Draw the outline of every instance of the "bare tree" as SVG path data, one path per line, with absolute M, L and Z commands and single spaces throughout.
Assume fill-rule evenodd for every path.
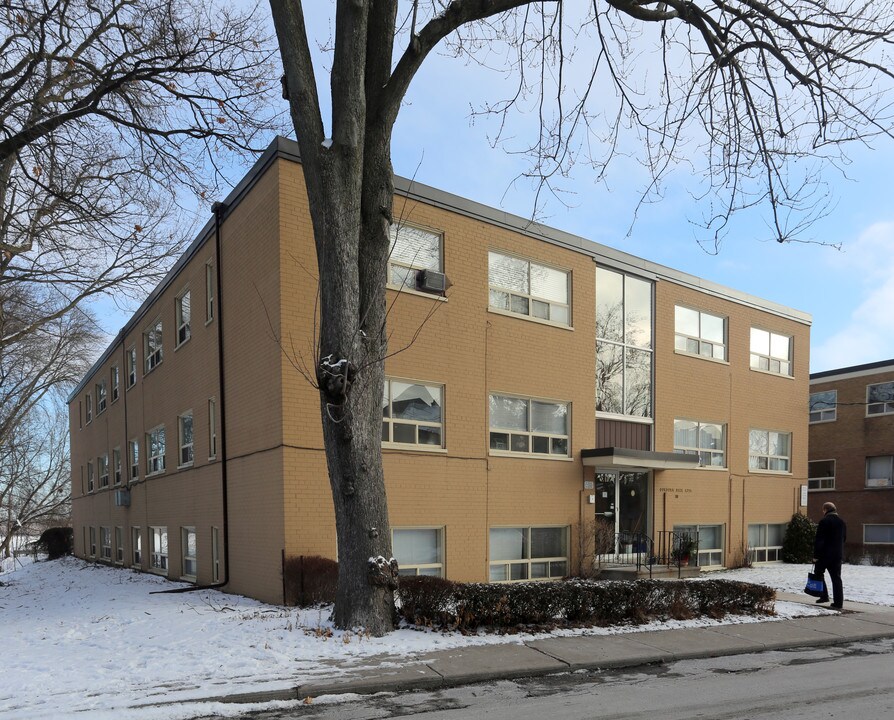
M 674 163 L 704 161 L 705 193 L 715 204 L 704 224 L 720 232 L 735 209 L 769 206 L 772 231 L 778 240 L 791 239 L 799 222 L 818 208 L 810 169 L 801 171 L 801 162 L 820 156 L 834 159 L 843 142 L 892 132 L 887 97 L 876 90 L 892 78 L 886 52 L 894 33 L 894 12 L 889 3 L 797 0 L 785 3 L 755 0 L 593 0 L 587 15 L 571 19 L 571 3 L 525 0 L 337 1 L 329 64 L 331 118 L 325 123 L 301 0 L 270 0 L 282 57 L 291 116 L 300 147 L 314 231 L 322 292 L 319 381 L 325 447 L 336 515 L 340 573 L 334 622 L 343 628 L 361 624 L 376 635 L 391 629 L 395 567 L 389 560 L 390 538 L 379 441 L 384 364 L 368 360 L 385 357 L 385 286 L 393 196 L 390 150 L 393 126 L 411 82 L 430 52 L 444 40 L 455 54 L 472 59 L 502 43 L 520 82 L 515 96 L 484 111 L 505 116 L 534 94 L 541 132 L 529 149 L 535 161 L 532 171 L 544 190 L 578 158 L 590 162 L 602 173 L 621 149 L 620 131 L 631 128 L 640 139 L 655 191 Z M 579 88 L 568 82 L 565 63 L 586 56 L 590 71 Z M 641 81 L 655 76 L 656 97 Z

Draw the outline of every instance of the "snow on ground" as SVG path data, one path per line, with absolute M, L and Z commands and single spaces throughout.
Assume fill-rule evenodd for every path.
M 178 594 L 151 594 L 182 585 L 155 576 L 67 559 L 50 562 L 4 564 L 0 577 L 0 618 L 4 651 L 0 676 L 0 718 L 55 718 L 81 712 L 92 718 L 185 718 L 203 714 L 229 715 L 247 711 L 247 707 L 188 702 L 235 693 L 289 688 L 319 678 L 336 676 L 365 665 L 395 666 L 435 650 L 476 644 L 525 642 L 535 635 L 465 635 L 401 629 L 384 638 L 369 638 L 357 633 L 334 631 L 328 621 L 328 609 L 301 610 L 268 605 L 238 596 L 207 590 Z M 845 599 L 894 606 L 894 568 L 844 566 Z M 808 565 L 768 565 L 750 569 L 716 572 L 709 576 L 763 583 L 784 591 L 801 593 Z M 646 626 L 559 631 L 555 634 L 599 634 L 713 625 L 721 621 L 701 620 L 656 622 Z M 829 612 L 817 606 L 778 601 L 776 608 L 778 618 Z M 728 618 L 721 622 L 755 622 L 753 617 Z M 186 704 L 158 707 L 152 704 L 172 701 Z

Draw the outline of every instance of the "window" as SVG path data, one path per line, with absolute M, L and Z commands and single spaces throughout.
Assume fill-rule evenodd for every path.
M 867 415 L 889 414 L 894 413 L 894 382 L 867 385 Z
M 681 352 L 719 360 L 726 360 L 726 320 L 722 317 L 680 306 L 675 306 L 675 349 Z
M 559 578 L 564 577 L 568 571 L 568 527 L 518 527 L 516 528 L 491 528 L 489 533 L 490 553 L 490 563 L 489 578 L 491 582 L 502 582 Z
M 791 353 L 792 338 L 791 337 L 752 327 L 750 341 L 751 360 L 750 364 L 751 368 L 777 374 L 792 376 Z
M 151 554 L 150 555 L 150 568 L 155 571 L 167 571 L 168 565 L 168 536 L 166 527 L 150 527 Z
M 144 357 L 144 374 L 148 374 L 152 370 L 159 365 L 162 360 L 162 321 L 159 319 L 143 333 Z
M 829 391 L 820 392 L 810 394 L 809 409 L 809 423 L 828 422 L 836 420 L 837 410 L 837 390 L 831 390 Z
M 137 567 L 141 567 L 142 561 L 142 554 L 141 531 L 140 527 L 132 527 L 132 566 Z
M 105 454 L 97 458 L 97 464 L 99 480 L 99 488 L 109 488 L 109 469 L 108 454 Z
M 417 270 L 430 270 L 443 273 L 441 246 L 442 248 L 442 236 L 431 231 L 399 223 L 391 225 L 390 232 L 391 250 L 390 254 L 388 283 L 393 286 L 415 289 L 417 285 Z
M 749 436 L 749 470 L 790 472 L 790 451 L 791 437 L 790 433 L 783 433 L 772 431 L 751 429 Z
M 412 529 L 392 529 L 392 542 L 394 557 L 399 562 L 399 575 L 421 575 L 443 577 L 443 528 L 414 528 Z
M 89 529 L 89 553 L 90 557 L 96 557 L 97 552 L 96 535 L 96 528 L 91 526 Z
M 569 273 L 520 258 L 491 251 L 488 255 L 489 304 L 492 308 L 566 325 L 570 325 L 569 298 Z
M 111 529 L 108 527 L 100 527 L 100 537 L 101 559 L 111 561 L 112 553 L 112 548 Z
M 209 398 L 208 403 L 208 417 L 209 439 L 209 459 L 216 459 L 217 451 L 216 413 L 216 402 L 215 398 Z
M 90 393 L 87 393 L 85 397 L 85 405 L 86 421 L 89 425 L 93 418 L 93 412 L 92 397 Z
M 867 488 L 892 487 L 892 456 L 876 456 L 866 458 L 866 479 L 865 484 Z
M 122 480 L 121 455 L 120 448 L 116 447 L 113 451 L 113 461 L 114 485 L 120 485 Z
M 137 365 L 136 354 L 136 347 L 131 347 L 127 352 L 127 371 L 128 375 L 127 380 L 127 387 L 129 388 L 135 385 L 136 381 L 136 369 Z
M 130 478 L 135 481 L 139 476 L 139 443 L 136 439 L 129 441 L 130 451 L 129 450 L 131 468 L 130 469 Z
M 697 565 L 701 567 L 723 566 L 723 525 L 686 525 L 674 526 L 673 531 L 679 535 L 687 535 L 695 540 L 698 550 Z
M 177 347 L 190 339 L 191 335 L 190 323 L 191 319 L 190 300 L 190 291 L 186 290 L 175 299 L 175 310 L 177 334 Z
M 490 414 L 490 447 L 491 451 L 569 457 L 569 407 L 567 403 L 543 401 L 510 396 L 491 394 L 489 398 Z
M 182 576 L 195 579 L 197 572 L 196 531 L 194 527 L 182 527 L 181 532 L 182 564 Z
M 94 490 L 94 468 L 92 460 L 88 460 L 86 465 L 87 483 L 87 492 L 91 494 Z
M 124 558 L 123 531 L 123 527 L 117 526 L 115 529 L 115 560 L 116 564 L 123 564 Z
M 119 369 L 118 365 L 113 365 L 110 370 L 111 382 L 111 400 L 113 403 L 119 399 Z
M 834 489 L 835 485 L 835 459 L 831 460 L 817 460 L 808 462 L 808 490 L 823 490 Z
M 193 446 L 193 417 L 191 412 L 188 412 L 178 417 L 179 437 L 179 462 L 180 466 L 192 465 L 194 459 Z
M 596 273 L 596 322 L 597 332 L 596 355 L 596 409 L 598 413 L 652 418 L 652 282 L 597 266 Z
M 212 543 L 211 547 L 212 555 L 212 582 L 215 583 L 220 582 L 220 562 L 219 539 L 219 531 L 217 527 L 212 527 Z
M 382 442 L 426 446 L 443 447 L 444 441 L 442 407 L 443 386 L 437 385 L 421 384 L 386 378 L 382 403 L 383 422 L 382 427 Z
M 748 548 L 749 559 L 753 562 L 777 562 L 782 560 L 782 546 L 786 528 L 785 523 L 779 524 L 748 524 Z
M 103 380 L 95 385 L 96 401 L 96 411 L 97 415 L 101 414 L 106 409 L 107 399 L 105 380 Z
M 863 544 L 894 544 L 894 525 L 890 524 L 865 524 L 863 527 Z
M 163 472 L 165 468 L 165 430 L 163 425 L 152 430 L 146 434 L 147 476 Z
M 205 265 L 205 288 L 206 310 L 206 324 L 211 322 L 214 317 L 214 268 L 212 262 L 208 261 Z
M 700 465 L 707 467 L 725 467 L 725 426 L 721 424 L 700 422 L 681 419 L 674 419 L 674 452 L 694 454 L 698 455 Z

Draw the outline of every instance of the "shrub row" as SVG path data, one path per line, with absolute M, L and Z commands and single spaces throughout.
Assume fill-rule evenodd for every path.
M 284 604 L 291 606 L 308 607 L 321 604 L 329 604 L 335 601 L 338 577 L 338 565 L 336 561 L 318 556 L 288 556 L 283 562 L 283 580 Z
M 400 615 L 407 623 L 438 628 L 468 630 L 485 627 L 503 630 L 553 626 L 640 624 L 656 619 L 685 619 L 706 616 L 719 619 L 728 613 L 762 615 L 773 614 L 774 589 L 749 583 L 725 580 L 684 581 L 678 580 L 599 581 L 579 579 L 551 582 L 534 582 L 510 584 L 465 584 L 432 577 L 404 577 L 397 591 Z

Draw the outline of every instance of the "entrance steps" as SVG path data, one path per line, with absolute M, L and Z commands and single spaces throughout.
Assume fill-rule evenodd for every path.
M 601 568 L 597 568 L 597 578 L 605 580 L 633 580 L 646 578 L 663 579 L 693 578 L 700 575 L 700 568 L 696 566 L 687 566 L 683 567 L 660 565 L 652 566 L 651 575 L 648 566 L 640 566 L 639 570 L 635 565 L 611 564 L 603 564 Z

